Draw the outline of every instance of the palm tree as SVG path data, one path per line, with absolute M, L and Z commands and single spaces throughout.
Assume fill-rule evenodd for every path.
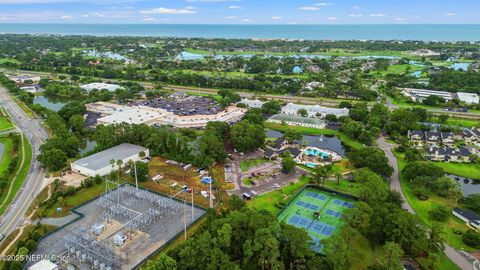
M 120 177 L 122 174 L 122 170 L 121 170 L 123 163 L 123 161 L 121 160 L 117 160 L 116 165 L 117 163 L 118 171 L 118 179 L 120 179 Z
M 341 177 L 342 179 L 342 174 L 339 172 L 338 171 L 335 175 L 337 180 L 337 185 L 341 184 L 340 183 Z

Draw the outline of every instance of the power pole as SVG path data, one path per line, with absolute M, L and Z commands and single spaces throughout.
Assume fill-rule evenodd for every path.
M 194 191 L 192 187 L 191 204 L 192 210 L 191 208 L 192 212 L 192 223 L 194 220 Z
M 132 163 L 134 164 L 134 170 L 135 176 L 136 188 L 138 191 L 138 180 L 137 175 L 136 162 Z

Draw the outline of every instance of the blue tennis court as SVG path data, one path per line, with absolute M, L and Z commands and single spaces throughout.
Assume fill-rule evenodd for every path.
M 315 198 L 313 199 L 323 200 L 323 201 L 327 199 L 327 196 L 317 193 L 309 191 L 306 191 L 304 195 L 308 197 Z
M 299 201 L 295 204 L 297 205 L 314 211 L 318 209 L 319 207 L 315 205 L 307 203 L 303 201 Z
M 329 209 L 325 212 L 328 215 L 338 218 L 339 218 L 343 215 L 340 212 Z
M 335 204 L 349 208 L 353 208 L 353 204 L 352 203 L 337 199 L 335 199 L 333 203 Z
M 335 226 L 334 226 L 320 222 L 315 221 L 310 227 L 309 230 L 322 235 L 328 236 L 332 235 L 333 232 L 335 228 Z
M 298 227 L 307 229 L 313 221 L 312 219 L 304 217 L 298 215 L 294 215 L 289 219 L 288 224 Z

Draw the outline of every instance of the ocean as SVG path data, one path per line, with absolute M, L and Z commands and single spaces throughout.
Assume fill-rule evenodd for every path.
M 480 25 L 461 25 L 457 24 L 443 25 L 438 24 L 420 25 L 292 25 L 216 25 L 194 24 L 45 24 L 39 23 L 35 24 L 25 23 L 0 23 L 0 33 L 35 34 L 87 35 L 104 36 L 138 36 L 202 38 L 225 38 L 234 39 L 271 38 L 317 40 L 396 40 L 449 41 L 480 41 Z

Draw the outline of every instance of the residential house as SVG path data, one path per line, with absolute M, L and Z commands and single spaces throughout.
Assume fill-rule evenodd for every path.
M 441 132 L 441 139 L 443 143 L 443 144 L 448 145 L 452 145 L 454 144 L 455 134 L 452 132 Z
M 456 207 L 452 210 L 452 214 L 465 222 L 467 226 L 471 227 L 479 231 L 480 227 L 480 216 L 478 215 L 474 212 L 466 209 L 461 209 Z
M 425 141 L 425 132 L 420 130 L 413 130 L 408 132 L 408 136 L 411 141 L 417 142 L 421 142 Z
M 431 131 L 427 131 L 425 132 L 426 142 L 431 143 L 439 143 L 441 140 L 441 134 L 439 132 Z

